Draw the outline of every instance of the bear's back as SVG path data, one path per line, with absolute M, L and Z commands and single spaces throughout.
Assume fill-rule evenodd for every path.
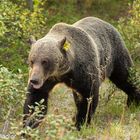
M 100 58 L 100 65 L 104 66 L 109 65 L 109 67 L 113 64 L 108 64 L 107 60 L 111 60 L 109 61 L 112 62 L 115 56 L 114 52 L 115 50 L 113 39 L 118 34 L 114 27 L 108 23 L 95 17 L 87 17 L 73 24 L 74 27 L 79 28 L 87 33 L 87 34 L 91 36 L 91 37 L 94 41 L 96 43 Z
M 93 40 L 94 40 L 98 47 L 98 49 L 102 49 L 100 48 L 106 49 L 106 47 L 112 47 L 109 45 L 114 45 L 114 41 L 113 43 L 112 41 L 115 36 L 118 36 L 118 33 L 114 27 L 110 24 L 102 20 L 95 17 L 89 17 L 85 18 L 73 24 L 74 27 L 79 28 L 84 31 L 91 36 Z

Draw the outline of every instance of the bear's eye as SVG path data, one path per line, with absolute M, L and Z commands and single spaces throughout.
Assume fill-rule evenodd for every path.
M 31 60 L 29 64 L 31 67 L 33 66 L 34 62 Z
M 43 60 L 42 63 L 43 65 L 47 65 L 48 63 L 48 61 L 47 60 Z
M 44 60 L 42 62 L 43 65 L 47 64 L 47 62 L 48 61 Z
M 48 67 L 49 65 L 49 61 L 47 60 L 42 60 L 42 65 L 45 65 L 43 66 Z

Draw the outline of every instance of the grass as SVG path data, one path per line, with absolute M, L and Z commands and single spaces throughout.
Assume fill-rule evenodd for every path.
M 139 108 L 131 107 L 131 109 L 127 108 L 126 105 L 126 96 L 123 92 L 116 89 L 116 87 L 114 91 L 114 85 L 113 87 L 110 83 L 106 82 L 102 86 L 100 90 L 100 101 L 93 120 L 90 126 L 87 128 L 84 126 L 80 132 L 74 131 L 69 132 L 64 134 L 63 138 L 64 140 L 71 139 L 99 139 L 119 139 L 117 140 L 123 139 L 121 140 L 128 139 L 135 139 L 135 140 L 139 139 L 140 125 L 139 121 L 140 115 Z M 59 108 L 58 107 L 58 112 L 61 114 L 63 113 L 66 117 L 70 119 L 73 115 L 75 111 L 75 107 L 70 93 L 68 91 L 68 95 L 60 94 L 62 95 L 54 95 L 54 99 L 56 96 L 57 100 L 59 96 L 59 99 L 67 101 L 68 105 L 66 110 L 66 104 L 59 106 L 59 102 L 58 104 Z M 112 98 L 108 99 L 109 94 L 108 91 L 113 90 L 112 94 Z M 52 109 L 54 109 L 53 105 L 52 107 L 51 105 Z M 55 103 L 55 107 L 56 105 L 58 103 Z M 73 124 L 71 120 L 70 122 L 72 124 Z M 58 137 L 59 140 L 59 136 L 55 136 Z M 109 85 L 109 87 L 106 86 Z M 69 100 L 66 99 L 70 98 L 69 99 Z M 58 89 L 60 88 L 59 86 Z M 73 109 L 73 114 L 72 112 Z
M 15 140 L 21 139 L 20 134 L 23 132 L 25 132 L 31 136 L 25 139 L 29 140 L 80 140 L 90 140 L 94 139 L 97 140 L 101 139 L 108 140 L 136 140 L 140 139 L 140 107 L 136 108 L 133 105 L 131 108 L 127 108 L 126 103 L 126 96 L 123 92 L 119 90 L 107 80 L 105 83 L 103 83 L 100 89 L 100 97 L 99 104 L 91 124 L 87 127 L 83 126 L 81 131 L 77 131 L 74 126 L 73 117 L 76 112 L 76 110 L 71 89 L 68 88 L 62 84 L 57 85 L 50 94 L 49 107 L 48 113 L 39 127 L 33 130 L 29 128 L 23 129 L 22 126 L 22 109 L 24 100 L 23 93 L 20 96 L 18 95 L 16 100 L 20 100 L 20 107 L 16 104 L 12 110 L 7 111 L 7 108 L 4 112 L 5 116 L 0 122 L 1 130 L 1 134 L 8 134 L 9 136 L 13 135 Z M 13 80 L 17 81 L 16 75 Z M 9 107 L 13 103 L 6 105 Z M 6 101 L 8 97 L 4 99 Z M 1 106 L 3 107 L 4 103 Z M 23 89 L 24 91 L 24 86 Z

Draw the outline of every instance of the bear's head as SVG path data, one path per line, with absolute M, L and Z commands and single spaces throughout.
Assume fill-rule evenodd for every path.
M 29 58 L 28 59 L 30 68 L 28 84 L 31 84 L 33 88 L 38 89 L 42 87 L 45 81 L 51 77 L 58 77 L 62 74 L 68 72 L 70 68 L 69 67 L 67 61 L 67 60 L 65 57 L 65 53 L 63 48 L 65 43 L 66 43 L 66 37 L 63 37 L 57 38 L 54 36 L 45 36 L 45 37 L 36 41 L 36 40 L 32 38 L 30 41 L 31 45 L 31 49 L 29 54 Z

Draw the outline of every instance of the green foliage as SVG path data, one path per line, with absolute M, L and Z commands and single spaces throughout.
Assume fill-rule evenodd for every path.
M 135 49 L 139 47 L 140 50 L 140 46 L 136 44 L 139 44 L 140 40 L 140 13 L 139 15 L 140 11 L 140 0 L 135 0 L 131 6 L 130 4 L 130 8 L 131 8 L 129 12 L 129 16 L 125 17 L 126 18 L 121 18 L 119 22 L 118 28 L 124 39 L 126 43 L 126 45 L 129 49 L 134 57 L 134 60 L 136 56 L 135 53 Z
M 140 89 L 140 57 L 140 13 L 140 0 L 135 0 L 132 5 L 129 5 L 131 8 L 129 12 L 129 16 L 125 17 L 126 18 L 121 18 L 119 22 L 118 28 L 123 37 L 125 41 L 126 45 L 130 51 L 131 53 L 131 55 L 135 63 L 135 67 L 131 68 L 130 71 L 130 75 L 129 80 Z
M 23 79 L 22 74 L 17 74 L 19 75 L 14 74 L 11 72 L 9 72 L 7 68 L 3 67 L 0 64 L 0 94 L 1 92 L 0 97 L 0 102 L 1 106 L 0 111 L 1 115 L 0 116 L 0 120 L 7 119 L 3 116 L 7 115 L 7 111 L 14 108 L 15 109 L 14 112 L 18 110 L 16 110 L 17 105 L 19 106 L 23 105 L 22 98 L 23 100 L 23 92 L 25 92 L 25 86 L 23 82 Z
M 12 123 L 13 123 L 17 124 L 17 120 L 20 120 L 20 118 L 22 119 L 20 114 L 22 114 L 22 108 L 24 100 L 25 91 L 25 89 L 26 91 L 24 82 L 25 83 L 23 75 L 21 72 L 21 70 L 18 70 L 18 74 L 15 74 L 11 72 L 6 68 L 1 65 L 0 66 L 0 107 L 0 122 L 1 134 L 6 135 L 7 131 L 11 138 L 13 136 L 14 138 L 14 134 L 10 136 L 11 132 L 8 132 Z M 1 136 L 0 139 L 2 139 Z
M 12 133 L 16 134 L 16 138 L 19 139 L 20 139 L 21 134 L 24 134 L 26 138 L 38 140 L 47 139 L 62 139 L 62 138 L 64 135 L 64 133 L 68 133 L 73 132 L 71 131 L 76 129 L 74 128 L 70 122 L 70 120 L 66 118 L 66 117 L 62 115 L 48 114 L 46 118 L 43 119 L 43 120 L 38 127 L 39 128 L 33 129 L 29 128 L 31 127 L 22 128 L 21 124 L 20 127 L 13 121 L 11 128 Z M 31 106 L 30 108 L 35 110 L 35 112 L 30 116 L 29 120 L 32 119 L 36 119 L 34 120 L 39 121 L 38 119 L 43 116 L 40 114 L 42 109 L 44 109 L 43 100 L 41 100 L 40 103 L 36 103 L 36 107 L 34 108 Z
M 135 68 L 137 67 L 132 67 L 131 69 L 130 67 L 129 73 L 130 77 L 129 75 L 129 81 L 135 85 L 139 90 L 140 88 L 140 72 Z
M 25 8 L 25 2 L 21 2 L 20 6 L 15 3 L 10 2 L 10 0 L 1 0 L 0 3 L 0 51 L 0 63 L 8 67 L 12 70 L 16 70 L 19 68 L 25 70 L 29 47 L 28 48 L 27 39 L 28 41 L 30 35 L 35 35 L 36 37 L 40 37 L 44 32 L 46 29 L 46 19 L 45 15 L 41 14 L 44 12 L 42 8 L 38 7 L 42 4 L 42 1 L 37 3 L 36 1 L 34 8 L 34 11 L 32 12 Z

